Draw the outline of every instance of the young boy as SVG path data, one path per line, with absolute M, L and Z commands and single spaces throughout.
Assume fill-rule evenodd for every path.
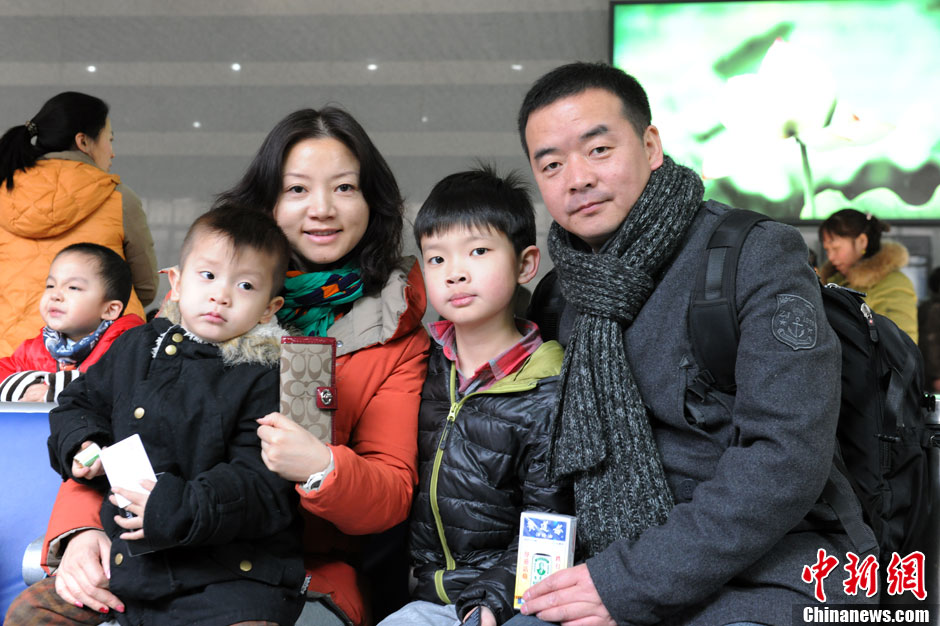
M 132 281 L 130 268 L 120 255 L 108 248 L 94 243 L 77 243 L 64 248 L 54 257 L 40 302 L 40 313 L 45 325 L 39 335 L 22 343 L 11 355 L 0 360 L 0 401 L 54 402 L 67 383 L 76 378 L 105 353 L 116 338 L 128 329 L 145 323 L 135 314 L 122 315 L 131 293 Z
M 138 433 L 159 480 L 142 484 L 147 493 L 112 489 L 132 502 L 121 512 L 113 494 L 103 503 L 100 517 L 110 541 L 110 591 L 125 603 L 126 614 L 118 617 L 120 623 L 228 625 L 251 620 L 292 625 L 303 605 L 300 590 L 304 577 L 296 497 L 293 484 L 268 471 L 262 460 L 256 420 L 277 408 L 279 391 L 279 339 L 283 332 L 272 318 L 284 301 L 280 297 L 290 246 L 274 220 L 261 212 L 228 206 L 215 209 L 197 219 L 183 241 L 180 266 L 170 270 L 171 294 L 163 316 L 125 334 L 98 364 L 61 394 L 59 407 L 50 413 L 49 449 L 53 467 L 64 476 L 106 485 L 99 460 L 84 468 L 73 457 L 92 441 L 103 447 Z
M 550 484 L 546 469 L 552 407 L 563 353 L 557 342 L 543 342 L 534 323 L 514 318 L 512 304 L 516 288 L 535 277 L 539 262 L 533 207 L 525 190 L 513 175 L 503 179 L 485 168 L 447 176 L 435 186 L 418 213 L 413 231 L 421 251 L 429 301 L 444 319 L 429 326 L 437 345 L 432 348 L 419 416 L 419 485 L 411 515 L 410 548 L 417 585 L 412 595 L 416 600 L 384 620 L 382 625 L 440 624 L 450 626 L 472 618 L 486 625 L 500 624 L 511 618 L 520 513 L 527 509 L 570 512 L 570 491 Z

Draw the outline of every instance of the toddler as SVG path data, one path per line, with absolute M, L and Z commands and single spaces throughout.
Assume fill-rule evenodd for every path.
M 53 259 L 40 302 L 40 314 L 45 325 L 39 335 L 22 343 L 11 355 L 0 359 L 0 401 L 53 402 L 68 383 L 75 379 L 105 353 L 117 337 L 130 328 L 144 324 L 143 320 L 135 314 L 123 315 L 132 287 L 131 270 L 125 260 L 113 250 L 94 243 L 75 243 L 61 250 Z

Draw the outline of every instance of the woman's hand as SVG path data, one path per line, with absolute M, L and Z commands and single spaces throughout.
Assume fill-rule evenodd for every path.
M 104 613 L 110 608 L 122 613 L 125 607 L 121 601 L 108 590 L 110 574 L 109 562 L 111 541 L 103 531 L 95 529 L 80 531 L 69 540 L 54 578 L 56 591 L 63 600 L 79 607 L 85 607 Z
M 134 517 L 129 518 L 122 515 L 115 515 L 114 520 L 117 525 L 128 531 L 121 534 L 120 538 L 127 541 L 144 539 L 144 533 L 143 527 L 146 505 L 150 494 L 156 483 L 149 480 L 143 480 L 140 484 L 147 491 L 144 493 L 117 487 L 112 488 L 113 493 L 124 497 L 131 502 L 123 510 L 133 513 Z M 109 495 L 109 501 L 116 506 L 120 506 L 115 495 Z
M 305 482 L 311 474 L 325 470 L 329 464 L 331 456 L 329 448 L 304 428 L 282 414 L 273 412 L 257 420 L 260 425 L 258 432 L 262 448 L 262 460 L 269 469 L 285 479 L 300 483 Z

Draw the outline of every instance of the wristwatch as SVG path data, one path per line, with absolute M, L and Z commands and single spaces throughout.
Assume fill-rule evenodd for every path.
M 331 473 L 335 468 L 332 450 L 330 448 L 330 459 L 326 468 L 323 471 L 312 473 L 301 487 L 307 492 L 319 489 L 325 477 Z

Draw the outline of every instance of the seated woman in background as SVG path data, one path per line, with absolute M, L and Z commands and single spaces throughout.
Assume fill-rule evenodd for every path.
M 917 343 L 918 339 L 917 297 L 911 280 L 899 270 L 908 265 L 908 251 L 901 243 L 880 240 L 882 233 L 890 231 L 890 226 L 869 213 L 863 213 L 854 209 L 844 209 L 834 213 L 819 226 L 819 237 L 829 259 L 818 271 L 823 283 L 831 282 L 865 293 L 865 301 L 874 312 L 889 318 Z
M 78 92 L 65 92 L 52 97 L 27 123 L 11 127 L 0 139 L 0 357 L 9 355 L 24 341 L 35 336 L 44 324 L 38 311 L 49 264 L 58 252 L 70 244 L 86 241 L 98 243 L 120 254 L 131 266 L 134 288 L 126 312 L 144 317 L 144 307 L 154 299 L 158 285 L 157 263 L 152 239 L 139 197 L 122 185 L 119 176 L 109 173 L 113 156 L 113 135 L 108 105 L 98 98 Z
M 267 468 L 296 484 L 304 525 L 304 552 L 308 601 L 296 624 L 324 626 L 371 623 L 369 594 L 399 581 L 369 581 L 360 563 L 375 557 L 364 549 L 364 535 L 384 532 L 407 519 L 417 478 L 417 414 L 427 366 L 428 336 L 421 324 L 426 304 L 424 284 L 416 259 L 400 257 L 403 202 L 390 168 L 358 122 L 344 111 L 334 108 L 300 110 L 285 117 L 269 134 L 239 183 L 219 197 L 217 203 L 252 207 L 272 215 L 291 243 L 292 259 L 283 291 L 286 306 L 277 314 L 282 323 L 305 335 L 337 338 L 335 373 L 337 392 L 333 445 L 326 445 L 285 416 L 275 412 L 259 420 L 262 456 Z M 55 591 L 66 600 L 102 611 L 123 607 L 119 598 L 109 591 L 106 569 L 112 567 L 111 543 L 97 518 L 102 498 L 76 487 L 59 491 L 46 536 L 50 563 L 61 560 L 56 577 Z

